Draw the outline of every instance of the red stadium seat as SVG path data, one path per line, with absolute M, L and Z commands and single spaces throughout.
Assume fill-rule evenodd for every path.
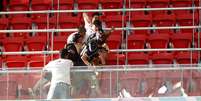
M 52 0 L 32 0 L 31 10 L 32 9 L 34 11 L 47 10 L 51 10 L 52 2 Z M 45 17 L 47 17 L 48 14 L 32 14 L 32 18 Z
M 31 56 L 29 61 L 28 64 L 29 68 L 36 68 L 34 69 L 38 68 L 37 69 L 39 68 L 40 69 L 44 67 L 50 60 L 50 57 L 39 55 L 41 56 Z
M 37 29 L 51 29 L 57 27 L 55 26 L 56 18 L 51 18 L 47 19 L 47 17 L 39 17 L 41 18 L 36 18 L 34 21 L 36 24 Z M 51 33 L 46 32 L 37 32 L 36 35 L 43 36 L 48 36 L 46 35 Z
M 147 0 L 130 0 L 126 2 L 126 8 L 129 8 L 129 4 L 130 4 L 130 8 L 146 8 L 146 4 Z M 129 3 L 129 1 L 130 1 L 130 2 Z
M 152 17 L 149 13 L 149 15 L 142 14 L 138 14 L 132 13 L 130 20 L 131 22 L 131 26 L 138 27 L 150 27 L 152 23 Z M 148 33 L 149 35 L 150 31 L 151 30 L 135 30 L 134 33 L 137 34 L 147 34 Z
M 53 38 L 53 50 L 61 50 L 62 48 L 64 48 L 64 45 L 66 44 L 67 41 L 66 40 L 67 40 L 67 37 L 66 36 L 54 36 L 54 38 Z M 51 46 L 50 47 L 52 49 L 52 43 L 51 43 Z M 52 42 L 52 38 L 50 42 Z
M 133 34 L 131 35 L 129 35 L 128 38 L 128 43 L 127 41 L 128 45 L 128 49 L 144 49 L 146 40 L 147 38 L 147 36 L 146 36 L 142 34 L 143 35 L 137 34 L 138 35 Z
M 18 69 L 20 68 L 25 69 L 27 66 L 27 57 L 25 56 L 14 56 L 12 57 L 10 56 L 5 59 L 5 63 L 7 67 L 7 68 Z
M 69 10 L 73 9 L 73 6 L 74 0 L 53 0 L 53 8 L 56 10 Z
M 32 20 L 30 18 L 26 17 L 15 17 L 11 19 L 10 22 L 10 27 L 15 30 L 16 30 L 31 29 L 32 25 Z M 18 32 L 17 32 L 12 34 L 14 35 L 12 36 L 17 37 L 22 37 L 27 38 L 29 35 L 29 33 L 25 32 L 26 33 Z
M 198 54 L 196 52 L 190 53 L 192 52 L 182 52 L 178 53 L 175 57 L 175 58 L 177 62 L 177 63 L 182 64 L 197 64 L 198 62 Z
M 192 5 L 192 0 L 171 0 L 171 2 L 174 8 L 175 7 L 191 7 Z
M 21 37 L 7 37 L 9 38 L 5 38 L 3 41 L 3 45 L 4 49 L 6 52 L 17 51 L 21 51 L 23 47 L 24 41 L 25 40 Z
M 73 28 L 77 28 L 79 26 L 80 22 L 80 21 L 79 17 L 75 17 L 66 15 L 60 15 L 59 18 L 59 25 L 58 23 L 59 27 L 59 28 L 64 29 Z M 72 32 L 59 32 L 60 35 L 66 35 L 67 34 L 68 35 Z
M 190 0 L 171 0 L 171 1 L 173 5 L 173 6 L 178 7 L 188 7 L 192 6 L 192 1 Z
M 7 11 L 7 7 L 9 3 L 8 0 L 2 0 L 3 7 L 3 11 Z
M 169 0 L 152 0 L 148 1 L 148 6 L 150 6 L 152 8 L 168 8 L 169 6 Z M 151 12 L 153 16 L 157 16 L 159 14 L 164 14 L 168 12 L 165 10 L 161 10 L 159 11 L 151 11 Z
M 12 11 L 28 11 L 29 9 L 29 0 L 10 0 L 9 10 Z M 17 16 L 20 17 L 26 16 L 26 14 L 18 14 L 12 15 L 12 14 L 8 16 L 15 17 Z
M 152 8 L 164 8 L 168 7 L 170 1 L 168 0 L 150 0 L 152 1 L 148 1 L 148 5 Z
M 119 48 L 121 45 L 121 36 L 117 35 L 110 35 L 107 40 L 107 45 L 108 45 L 110 49 L 119 49 Z
M 168 48 L 169 36 L 170 35 L 164 34 L 153 34 L 149 36 L 148 41 L 149 39 L 150 48 L 154 48 L 152 49 L 159 48 Z
M 80 21 L 78 17 L 68 16 L 67 16 L 63 15 L 65 16 L 60 16 L 59 19 L 59 25 L 61 29 L 71 28 L 75 28 L 78 27 Z
M 192 38 L 192 37 L 191 33 L 177 33 L 173 35 L 172 34 L 171 39 L 172 43 L 174 48 L 189 48 L 191 44 Z
M 200 0 L 194 0 L 194 5 L 197 7 L 199 7 L 199 4 Z
M 137 52 L 138 53 L 128 53 L 128 64 L 131 65 L 145 65 L 149 64 L 149 59 L 148 55 L 142 52 L 141 53 Z
M 79 10 L 80 9 L 98 9 L 98 6 L 99 0 L 92 0 L 94 1 L 88 0 L 77 0 Z
M 53 0 L 53 6 L 54 10 L 72 10 L 73 9 L 74 1 L 75 0 L 58 0 L 60 1 L 56 0 Z M 58 14 L 72 15 L 71 13 L 60 13 Z
M 94 1 L 90 0 L 77 0 L 78 5 L 78 9 L 82 10 L 85 9 L 98 9 L 99 5 L 99 0 L 92 0 Z M 92 16 L 93 12 L 88 12 L 88 15 L 91 16 Z M 81 13 L 79 13 L 79 16 L 81 16 Z
M 125 24 L 124 22 L 122 26 L 122 21 L 124 18 L 125 17 L 121 15 L 111 16 L 112 15 L 108 16 L 110 15 L 106 16 L 105 20 L 104 20 L 108 28 L 109 27 L 113 27 L 111 26 L 117 27 L 121 27 L 125 25 Z
M 151 57 L 152 63 L 155 64 L 173 64 L 173 61 L 174 57 L 172 53 L 155 53 L 157 54 L 153 54 Z
M 122 0 L 100 0 L 101 4 L 103 9 L 114 9 L 123 8 L 123 4 Z M 109 15 L 113 15 L 120 14 L 120 12 L 103 12 L 103 15 L 107 15 L 105 16 Z
M 153 18 L 153 20 L 156 26 L 159 27 L 170 27 L 175 26 L 176 22 L 176 19 L 174 14 L 169 14 L 171 15 L 165 14 L 159 14 Z M 156 31 L 160 32 L 158 33 L 166 33 L 175 32 L 171 29 L 161 29 Z
M 183 13 L 185 14 L 180 14 L 176 16 L 177 21 L 180 27 L 181 26 L 193 26 L 194 23 L 194 26 L 199 24 L 199 16 L 198 12 L 195 12 L 194 15 L 192 14 L 185 13 L 187 14 Z M 192 33 L 193 31 L 193 29 L 180 29 L 181 32 L 188 32 Z
M 191 7 L 192 5 L 192 0 L 171 0 L 172 6 L 175 7 Z M 183 14 L 187 14 L 190 13 L 190 10 L 174 10 L 173 12 L 177 15 Z
M 125 55 L 116 53 L 109 53 L 107 57 L 108 57 L 106 60 L 106 64 L 109 65 L 124 65 L 125 63 Z
M 7 18 L 0 18 L 0 30 L 5 30 L 9 27 L 8 26 L 9 23 Z M 0 39 L 2 39 L 6 37 L 6 33 L 0 33 Z
M 169 37 L 171 37 L 167 34 L 163 34 L 157 33 L 158 34 L 153 34 L 149 36 L 148 40 L 149 44 L 149 48 L 156 49 L 160 48 L 164 49 L 168 48 L 169 42 Z M 157 53 L 162 53 L 167 51 L 154 51 L 152 52 L 148 52 L 150 56 L 151 55 Z
M 47 38 L 46 37 L 38 36 L 34 36 L 36 37 L 31 37 L 27 38 L 26 42 L 28 50 L 31 51 L 41 51 L 45 50 L 47 42 Z

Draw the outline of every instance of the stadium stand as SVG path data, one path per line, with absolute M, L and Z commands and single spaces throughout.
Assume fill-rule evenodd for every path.
M 6 30 L 8 27 L 8 19 L 6 18 L 0 18 L 0 29 L 2 30 Z M 2 39 L 6 37 L 6 33 L 2 33 L 1 35 L 0 33 L 0 39 Z
M 10 1 L 9 5 L 10 3 L 9 7 L 9 11 L 29 11 L 29 0 L 10 0 L 9 3 Z M 13 15 L 9 15 L 9 17 L 25 17 L 28 15 L 24 14 L 17 14 Z
M 83 23 L 81 15 L 83 13 L 78 13 L 76 10 L 94 9 L 122 9 L 122 11 L 114 12 L 100 12 L 100 17 L 107 28 L 111 28 L 113 26 L 116 28 L 125 28 L 122 30 L 117 30 L 113 32 L 106 42 L 111 50 L 126 49 L 164 49 L 187 48 L 201 48 L 200 40 L 201 38 L 199 28 L 179 29 L 156 29 L 130 30 L 124 27 L 132 28 L 143 27 L 167 27 L 194 26 L 200 25 L 200 9 L 190 10 L 159 10 L 149 11 L 145 10 L 135 11 L 125 11 L 124 8 L 147 8 L 145 9 L 154 8 L 195 7 L 200 7 L 200 0 L 92 0 L 13 0 L 2 0 L 3 11 L 7 12 L 16 11 L 32 11 L 55 10 L 75 10 L 73 13 L 27 14 L 8 14 L 0 15 L 0 30 L 7 30 L 48 29 L 69 29 L 76 28 Z M 124 88 L 131 93 L 132 96 L 139 97 L 145 97 L 157 90 L 166 83 L 171 85 L 179 81 L 182 81 L 182 86 L 189 96 L 201 96 L 201 87 L 198 85 L 201 84 L 201 74 L 199 70 L 188 69 L 179 71 L 173 70 L 162 71 L 164 70 L 154 71 L 141 70 L 139 71 L 108 72 L 100 73 L 98 77 L 101 90 L 104 95 L 100 97 L 117 97 L 120 90 Z M 8 33 L 0 33 L 0 49 L 3 53 L 0 52 L 0 64 L 2 72 L 4 73 L 3 69 L 12 70 L 40 69 L 51 60 L 59 57 L 58 54 L 50 55 L 33 54 L 27 55 L 22 54 L 20 55 L 4 55 L 3 52 L 29 52 L 49 50 L 60 50 L 66 42 L 66 38 L 73 32 L 25 32 L 12 32 Z M 143 65 L 148 68 L 155 67 L 162 68 L 164 64 L 168 66 L 181 68 L 183 64 L 188 68 L 199 67 L 200 59 L 200 51 L 175 51 L 171 52 L 167 51 L 158 51 L 154 52 L 109 52 L 106 61 L 106 65 L 108 65 L 115 69 L 120 68 L 126 69 L 128 64 L 131 68 L 139 68 Z M 0 100 L 14 100 L 33 99 L 27 94 L 27 89 L 33 87 L 36 82 L 40 77 L 41 74 L 28 74 L 12 75 L 8 73 L 6 74 L 0 74 Z M 87 88 L 83 88 L 83 91 L 88 93 Z M 85 95 L 79 97 L 90 97 Z M 93 13 L 89 13 L 90 17 Z
M 24 41 L 23 37 L 8 37 L 2 40 L 4 41 L 2 42 L 3 44 L 4 51 L 8 51 L 6 52 L 11 51 L 9 52 L 14 51 L 21 51 L 23 47 L 24 43 Z
M 25 16 L 20 17 L 22 16 L 17 16 L 10 19 L 12 20 L 9 20 L 10 22 L 10 29 L 16 30 L 25 29 L 32 29 L 32 20 L 29 18 Z M 16 37 L 22 37 L 26 38 L 30 36 L 29 33 L 22 33 L 18 32 L 20 33 L 12 33 L 11 36 Z

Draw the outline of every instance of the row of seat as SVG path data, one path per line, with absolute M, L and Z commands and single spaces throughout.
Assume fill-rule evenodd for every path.
M 194 34 L 190 33 L 178 33 L 170 35 L 172 34 L 170 33 L 155 33 L 148 36 L 145 35 L 147 34 L 132 34 L 128 36 L 128 40 L 127 43 L 128 49 L 136 49 L 155 48 L 186 48 L 195 47 L 201 47 L 201 45 L 199 46 L 199 42 L 198 39 L 200 40 L 199 34 L 197 33 Z M 29 37 L 26 39 L 25 39 L 22 37 L 6 37 L 0 41 L 1 44 L 2 42 L 3 50 L 4 51 L 20 51 L 24 50 L 31 51 L 53 50 L 59 50 L 64 47 L 67 38 L 69 34 L 65 36 L 54 36 L 52 41 L 52 37 L 51 36 L 47 37 L 48 36 L 39 36 Z M 108 37 L 107 43 L 110 49 L 119 49 L 121 46 L 123 42 L 122 39 L 121 32 L 113 32 L 109 38 Z M 53 45 L 52 43 L 53 41 Z
M 198 52 L 178 52 L 175 54 L 176 53 L 159 52 L 154 53 L 150 54 L 147 54 L 142 52 L 128 52 L 127 60 L 125 55 L 126 54 L 121 54 L 111 53 L 107 56 L 111 58 L 108 58 L 107 60 L 107 64 L 112 65 L 124 65 L 126 61 L 125 61 L 126 59 L 129 65 L 142 65 L 146 64 L 147 65 L 151 63 L 156 64 L 172 64 L 176 63 L 181 64 L 197 64 L 199 60 L 199 56 Z
M 129 65 L 140 65 L 159 64 L 170 64 L 168 65 L 177 64 L 197 64 L 199 60 L 198 52 L 178 52 L 177 54 L 164 52 L 157 53 L 151 54 L 146 54 L 142 52 L 136 52 L 138 53 L 133 52 L 129 52 L 128 54 L 127 61 Z M 57 55 L 50 55 L 46 56 L 40 55 L 27 55 L 23 56 L 19 55 L 14 55 L 10 56 L 6 56 L 5 58 L 0 58 L 1 67 L 13 68 L 14 70 L 15 68 L 22 69 L 26 69 L 26 67 L 31 68 L 37 68 L 37 67 L 41 69 L 46 64 L 51 60 L 60 57 Z M 109 58 L 106 59 L 106 65 L 125 65 L 126 63 L 126 54 L 109 53 L 108 56 Z
M 6 0 L 4 0 L 4 6 L 7 6 L 9 3 L 9 7 L 11 11 L 25 10 L 29 10 L 29 4 L 31 4 L 31 8 L 34 10 L 51 9 L 52 3 L 54 9 L 73 9 L 74 4 L 77 3 L 79 9 L 94 9 L 98 8 L 98 3 L 102 4 L 102 7 L 105 8 L 122 8 L 124 3 L 124 1 L 122 0 L 112 0 L 108 1 L 102 0 L 96 0 L 92 1 L 88 0 L 83 1 L 81 0 L 67 0 L 69 1 L 63 0 L 31 0 L 33 1 L 27 0 L 10 0 L 10 2 L 9 2 Z M 193 5 L 194 3 L 197 7 L 199 4 L 199 0 L 151 0 L 153 1 L 145 0 L 129 0 L 131 1 L 126 1 L 126 7 L 129 7 L 129 3 L 131 8 L 145 8 L 147 5 L 154 8 L 166 7 L 170 7 L 169 6 L 170 3 L 173 7 L 189 7 Z M 58 6 L 59 4 L 59 8 Z
M 151 1 L 147 0 L 130 0 L 130 4 L 127 0 L 125 4 L 123 1 L 124 0 L 112 0 L 108 1 L 102 0 L 96 0 L 92 1 L 88 0 L 76 0 L 74 4 L 74 0 L 67 0 L 69 1 L 63 0 L 32 0 L 34 1 L 26 0 L 10 0 L 10 2 L 9 2 L 6 0 L 3 1 L 4 9 L 6 11 L 26 11 L 31 10 L 35 11 L 42 10 L 49 10 L 53 9 L 57 10 L 58 9 L 62 10 L 77 9 L 95 9 L 99 8 L 99 3 L 101 4 L 101 8 L 107 9 L 106 8 L 110 9 L 121 8 L 125 7 L 128 8 L 128 7 L 135 8 L 145 8 L 149 7 L 154 8 L 159 7 L 190 7 L 194 5 L 195 3 L 195 6 L 199 6 L 199 0 L 155 0 Z M 36 14 L 31 17 L 36 18 L 40 16 L 44 16 L 44 14 Z M 114 13 L 116 12 L 105 12 L 102 14 L 107 15 L 109 15 Z M 25 15 L 23 14 L 19 14 L 20 16 Z M 11 15 L 11 17 L 14 16 L 16 15 Z M 76 4 L 77 4 L 77 6 L 73 6 Z M 117 14 L 121 12 L 116 13 Z M 125 6 L 123 5 L 126 4 Z M 7 6 L 8 5 L 10 6 Z

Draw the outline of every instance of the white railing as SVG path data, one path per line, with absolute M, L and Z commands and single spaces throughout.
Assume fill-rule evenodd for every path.
M 132 8 L 128 8 L 114 9 L 96 9 L 80 10 L 49 10 L 33 11 L 18 11 L 4 12 L 0 12 L 0 15 L 5 14 L 31 14 L 44 13 L 48 14 L 49 13 L 71 13 L 75 12 L 73 13 L 84 12 L 119 12 L 124 11 L 122 12 L 137 11 L 154 11 L 158 10 L 156 11 L 163 10 L 190 10 L 197 9 L 201 9 L 201 7 L 174 7 L 172 8 L 134 8 L 136 9 Z
M 166 27 L 129 27 L 115 28 L 115 30 L 150 30 L 165 29 L 194 29 L 201 28 L 201 26 L 168 26 Z M 26 29 L 28 30 L 24 29 L 26 30 L 0 30 L 0 34 L 3 33 L 3 34 L 5 33 L 20 32 L 68 32 L 77 31 L 77 29 Z M 112 28 L 104 28 L 104 30 L 109 30 Z
M 167 49 L 169 48 L 165 49 L 166 48 L 162 49 L 113 49 L 109 51 L 112 52 L 146 52 L 161 51 L 201 51 L 201 48 L 177 48 Z M 34 54 L 57 54 L 60 52 L 58 51 L 25 51 L 21 52 L 0 52 L 0 55 L 18 55 L 23 54 L 21 55 Z
M 169 66 L 167 65 L 153 65 L 153 67 L 148 67 L 148 65 L 119 65 L 103 66 L 96 66 L 96 72 L 126 72 L 130 71 L 128 72 L 141 71 L 176 71 L 193 70 L 200 70 L 201 68 L 199 68 L 199 67 L 195 65 L 190 64 L 188 65 L 181 65 L 177 67 L 173 67 L 169 65 Z M 20 69 L 16 70 L 18 69 L 8 69 L 4 70 L 0 70 L 0 74 L 3 73 L 40 73 L 43 71 L 40 69 L 35 70 L 33 69 L 25 69 L 27 70 Z M 83 66 L 78 67 L 80 68 L 74 68 L 74 66 L 71 70 L 71 72 L 92 72 L 95 70 L 89 69 L 90 68 Z M 122 68 L 117 68 L 117 67 L 121 67 Z M 158 67 L 160 66 L 161 66 L 163 67 Z M 42 68 L 44 67 L 39 67 Z M 154 66 L 158 66 L 156 67 Z M 108 67 L 110 68 L 107 68 Z

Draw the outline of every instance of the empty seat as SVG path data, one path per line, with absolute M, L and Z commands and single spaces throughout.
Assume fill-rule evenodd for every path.
M 47 19 L 47 17 L 42 17 L 34 19 L 34 23 L 36 24 L 36 28 L 39 29 L 50 29 L 55 28 L 56 18 L 51 18 Z M 49 36 L 47 35 L 51 33 L 48 32 L 37 32 L 36 35 L 43 36 Z
M 153 34 L 149 36 L 148 41 L 150 45 L 150 48 L 156 49 L 157 48 L 168 48 L 169 36 L 170 35 L 164 34 Z
M 169 0 L 151 0 L 149 1 L 148 2 L 148 6 L 152 8 L 168 8 L 169 6 Z M 151 11 L 151 12 L 153 16 L 157 16 L 159 14 L 164 14 L 168 12 L 165 10 L 161 10 L 159 11 Z
M 9 27 L 8 26 L 9 23 L 7 18 L 0 18 L 0 30 L 5 30 Z M 0 39 L 2 39 L 6 37 L 6 33 L 0 33 Z
M 51 43 L 51 46 L 50 47 L 51 49 L 53 49 L 53 50 L 61 50 L 62 48 L 64 48 L 64 45 L 66 44 L 66 39 L 68 38 L 66 36 L 55 36 L 53 37 L 53 46 L 52 46 L 52 43 Z M 52 42 L 52 39 L 51 42 Z M 53 48 L 52 48 L 53 47 Z
M 119 48 L 121 45 L 121 36 L 117 35 L 110 35 L 107 40 L 107 45 L 108 45 L 110 49 L 119 49 Z
M 124 65 L 125 63 L 125 55 L 123 54 L 113 53 L 109 53 L 107 57 L 108 57 L 106 60 L 106 64 L 109 65 Z
M 176 19 L 174 14 L 168 14 L 170 15 L 166 14 L 158 14 L 157 16 L 153 17 L 154 24 L 158 27 L 170 27 L 175 26 L 176 22 Z M 167 33 L 174 32 L 173 29 L 161 29 L 157 30 L 159 33 Z
M 200 0 L 194 0 L 194 4 L 197 8 L 199 5 L 201 4 L 199 4 Z
M 152 23 L 152 15 L 138 14 L 132 13 L 130 20 L 131 22 L 131 26 L 136 27 L 150 27 Z M 134 33 L 137 34 L 147 34 L 148 33 L 149 35 L 150 31 L 151 30 L 134 30 Z
M 75 0 L 53 0 L 53 6 L 54 10 L 72 10 L 73 9 L 74 1 Z M 71 13 L 59 13 L 59 14 L 71 15 Z M 57 14 L 58 14 L 58 13 L 57 13 Z
M 25 40 L 21 37 L 8 37 L 4 39 L 3 40 L 3 46 L 5 51 L 8 52 L 14 51 L 12 52 L 17 51 L 21 51 L 23 47 L 24 41 Z
M 125 17 L 120 15 L 112 16 L 111 15 L 109 16 L 110 15 L 106 16 L 106 18 L 104 20 L 106 24 L 107 27 L 113 27 L 111 26 L 117 27 L 121 27 L 125 25 L 126 24 L 122 22 L 124 18 Z
M 88 0 L 77 0 L 79 10 L 80 9 L 98 9 L 98 6 L 99 0 L 92 0 L 94 1 Z
M 177 34 L 173 34 L 171 37 L 171 40 L 174 48 L 187 48 L 191 47 L 192 35 L 191 33 L 175 33 Z
M 80 21 L 79 17 L 76 17 L 64 15 L 60 15 L 59 18 L 59 25 L 58 23 L 59 27 L 59 28 L 64 29 L 73 28 L 77 28 L 79 26 L 80 22 Z M 59 32 L 60 35 L 65 35 L 71 33 L 69 32 Z
M 172 6 L 175 7 L 191 7 L 192 5 L 192 0 L 171 0 Z M 190 10 L 174 10 L 173 12 L 177 15 L 183 14 L 187 14 L 190 13 Z
M 180 27 L 181 26 L 193 26 L 198 25 L 199 21 L 199 16 L 198 12 L 195 12 L 193 16 L 193 14 L 190 14 L 186 13 L 188 14 L 183 13 L 185 14 L 180 14 L 176 16 L 177 21 Z M 192 28 L 188 29 L 180 29 L 181 32 L 191 32 L 192 34 L 193 30 Z
M 31 70 L 31 67 L 33 70 L 33 68 L 37 69 L 41 69 L 42 68 L 50 61 L 50 57 L 45 56 L 41 55 L 37 56 L 31 56 L 29 62 L 28 61 L 28 66 Z
M 149 48 L 156 49 L 160 48 L 164 49 L 168 48 L 169 42 L 169 35 L 168 34 L 164 34 L 156 33 L 154 34 L 153 34 L 148 37 L 149 47 Z M 162 53 L 167 51 L 154 51 L 152 52 L 148 52 L 150 56 L 151 55 L 155 53 Z
M 103 9 L 114 9 L 123 8 L 123 1 L 121 0 L 100 0 L 101 4 Z M 113 15 L 120 14 L 120 12 L 103 12 L 103 15 L 107 15 L 105 16 L 109 15 Z
M 74 1 L 72 0 L 53 0 L 53 8 L 56 10 L 69 10 L 73 9 L 73 5 Z
M 9 4 L 8 0 L 2 0 L 3 8 L 2 9 L 3 11 L 7 11 L 7 5 Z
M 128 49 L 144 49 L 146 40 L 147 38 L 147 36 L 146 36 L 142 34 L 143 35 L 137 34 L 138 35 L 133 34 L 128 36 L 128 40 L 127 45 L 128 43 Z
M 27 67 L 27 57 L 25 56 L 10 56 L 6 58 L 4 62 L 6 63 L 4 64 L 8 67 L 7 68 L 17 69 L 21 69 L 19 68 L 24 69 Z
M 28 50 L 31 51 L 40 51 L 45 50 L 47 43 L 47 38 L 46 37 L 38 36 L 34 36 L 36 37 L 31 37 L 27 38 L 26 42 Z
M 149 59 L 148 55 L 142 52 L 139 53 L 139 52 L 134 53 L 133 51 L 132 53 L 128 53 L 128 64 L 131 65 L 145 65 L 149 64 Z
M 147 0 L 128 0 L 130 1 L 126 1 L 126 9 L 127 7 L 128 9 L 130 4 L 130 8 L 146 8 L 146 6 Z
M 51 1 L 53 0 L 33 0 L 32 1 L 31 5 L 32 3 L 31 8 L 33 11 L 47 10 L 51 10 L 52 6 L 51 8 L 52 4 L 52 2 Z M 43 17 L 47 17 L 48 14 L 32 14 L 33 19 L 34 18 Z
M 175 57 L 175 58 L 177 62 L 177 63 L 182 64 L 197 64 L 198 62 L 198 54 L 195 52 L 190 53 L 192 52 L 182 52 L 178 53 Z
M 10 0 L 9 10 L 12 11 L 28 11 L 29 9 L 29 0 Z M 8 16 L 14 17 L 18 16 L 19 17 L 26 16 L 26 14 L 13 14 L 15 15 L 12 14 Z
M 10 25 L 11 29 L 18 30 L 22 30 L 31 29 L 32 27 L 32 20 L 30 18 L 26 17 L 15 17 L 10 20 Z M 14 37 L 22 37 L 26 38 L 29 37 L 29 33 L 27 32 L 14 32 L 16 33 L 12 33 Z
M 151 57 L 152 63 L 155 64 L 173 64 L 174 57 L 172 53 L 155 53 L 157 54 L 153 54 Z
M 75 28 L 78 27 L 80 21 L 78 17 L 69 16 L 63 15 L 65 16 L 60 16 L 59 19 L 59 25 L 61 29 L 71 28 Z
M 170 1 L 168 0 L 150 0 L 152 1 L 148 1 L 148 5 L 152 8 L 164 8 L 168 7 Z

